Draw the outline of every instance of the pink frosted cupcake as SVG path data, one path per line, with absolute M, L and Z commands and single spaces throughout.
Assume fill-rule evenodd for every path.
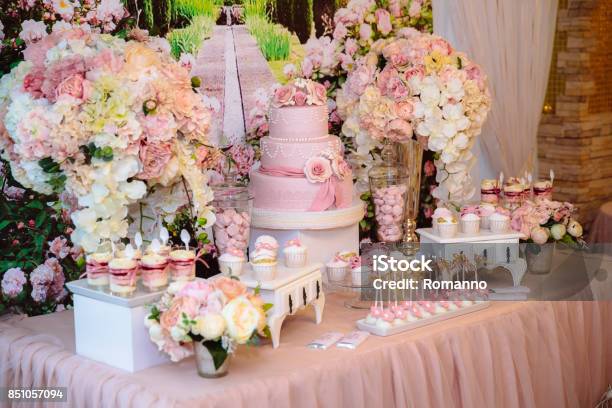
M 347 271 L 349 267 L 349 263 L 336 253 L 336 256 L 326 264 L 327 271 L 329 280 L 335 282 L 339 282 L 345 279 Z
M 479 233 L 480 227 L 480 217 L 475 213 L 466 213 L 461 216 L 461 229 L 464 234 L 471 235 L 475 235 Z
M 190 281 L 195 279 L 195 255 L 194 251 L 180 249 L 169 252 L 169 267 L 171 275 L 173 281 Z
M 307 251 L 306 247 L 302 245 L 301 241 L 298 239 L 294 239 L 287 242 L 283 251 L 286 266 L 292 268 L 297 268 L 305 266 L 307 261 Z
M 222 274 L 228 276 L 239 276 L 242 274 L 246 258 L 242 250 L 235 248 L 228 248 L 226 252 L 222 254 L 219 258 L 219 266 Z
M 151 253 L 143 256 L 140 262 L 141 276 L 143 285 L 151 291 L 156 291 L 168 284 L 168 260 L 166 257 L 159 254 Z
M 481 203 L 478 208 L 478 214 L 480 218 L 480 227 L 483 229 L 490 229 L 490 224 L 489 219 L 491 215 L 495 212 L 496 207 L 489 203 Z
M 108 264 L 110 276 L 110 291 L 114 294 L 121 296 L 130 296 L 136 289 L 138 263 L 135 259 L 121 258 L 113 258 Z
M 112 257 L 111 253 L 95 253 L 87 256 L 86 261 L 86 266 L 87 282 L 89 286 L 96 288 L 101 288 L 109 285 L 109 275 L 108 264 Z
M 510 227 L 510 221 L 509 212 L 502 208 L 498 208 L 495 213 L 491 215 L 489 220 L 490 222 L 490 228 L 492 232 L 497 233 L 504 233 L 508 231 Z

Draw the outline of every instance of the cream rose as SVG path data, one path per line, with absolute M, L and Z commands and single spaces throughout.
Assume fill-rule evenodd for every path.
M 221 314 L 217 313 L 208 313 L 202 316 L 199 316 L 195 319 L 196 323 L 192 328 L 192 332 L 195 334 L 199 334 L 207 340 L 216 340 L 222 336 L 226 328 L 226 324 L 225 320 Z
M 229 302 L 223 309 L 222 314 L 227 324 L 227 330 L 229 337 L 239 344 L 243 344 L 247 342 L 260 325 L 261 314 L 257 308 L 244 296 L 240 296 Z
M 321 182 L 325 182 L 332 176 L 333 172 L 332 168 L 329 161 L 325 158 L 321 157 L 311 157 L 305 164 L 304 172 L 308 180 L 313 183 Z

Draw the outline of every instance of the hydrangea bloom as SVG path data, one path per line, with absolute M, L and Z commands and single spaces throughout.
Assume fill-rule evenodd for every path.
M 23 289 L 23 287 L 27 281 L 24 272 L 19 268 L 10 268 L 4 273 L 1 284 L 2 289 L 2 293 L 9 298 L 13 298 L 17 296 Z

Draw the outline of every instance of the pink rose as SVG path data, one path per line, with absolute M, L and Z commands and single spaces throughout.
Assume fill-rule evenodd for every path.
M 400 41 L 394 41 L 384 47 L 382 51 L 383 55 L 386 60 L 390 62 L 393 67 L 398 68 L 405 67 L 408 62 L 408 56 L 402 47 Z
M 541 227 L 534 227 L 531 231 L 531 238 L 535 244 L 543 244 L 547 242 L 549 237 L 546 229 Z
M 304 106 L 306 103 L 307 97 L 305 93 L 301 91 L 297 91 L 294 96 L 294 101 L 296 106 Z
M 246 286 L 244 284 L 237 280 L 225 277 L 222 277 L 214 281 L 214 286 L 221 291 L 228 299 L 230 301 L 235 298 L 247 294 Z
M 293 98 L 295 94 L 295 88 L 289 85 L 285 85 L 276 89 L 273 98 L 272 103 L 274 107 L 280 107 L 290 105 Z
M 332 176 L 333 172 L 330 162 L 326 159 L 321 157 L 311 157 L 305 164 L 304 172 L 308 180 L 313 183 L 321 182 L 325 182 Z
M 51 102 L 55 102 L 58 95 L 58 89 L 64 81 L 76 75 L 83 76 L 86 70 L 85 60 L 80 56 L 73 56 L 65 58 L 54 63 L 45 71 L 45 79 L 42 85 L 41 89 L 45 97 Z M 78 90 L 74 89 L 75 83 L 70 83 L 66 85 L 68 90 L 75 92 Z M 80 84 L 76 84 L 77 87 L 81 87 L 81 94 L 82 92 L 82 83 Z
M 190 297 L 195 299 L 201 303 L 205 303 L 209 295 L 213 290 L 213 288 L 208 282 L 204 281 L 191 281 L 184 286 L 176 295 L 178 297 L 183 297 L 181 296 Z
M 395 119 L 388 123 L 386 128 L 387 134 L 387 138 L 393 141 L 401 142 L 408 140 L 412 137 L 413 131 L 412 126 L 407 122 L 403 120 L 399 119 Z
M 25 91 L 29 93 L 33 98 L 37 99 L 43 97 L 42 86 L 44 79 L 44 74 L 45 70 L 41 67 L 34 67 L 24 78 L 24 82 L 23 86 Z
M 402 80 L 400 78 L 398 74 L 395 70 L 389 68 L 385 68 L 379 75 L 377 79 L 377 84 L 382 94 L 391 98 L 397 101 L 407 98 L 409 95 L 409 90 Z
M 170 143 L 149 143 L 141 146 L 139 156 L 143 164 L 143 170 L 137 177 L 144 180 L 152 179 L 161 176 L 164 168 L 171 158 L 172 156 L 172 148 Z
M 423 67 L 415 67 L 417 68 L 412 68 L 407 70 L 405 73 L 405 77 L 408 82 L 411 78 L 415 76 L 421 80 L 425 77 L 425 72 Z
M 391 16 L 389 12 L 384 9 L 380 8 L 375 11 L 375 13 L 377 28 L 381 33 L 384 36 L 388 35 L 392 30 L 391 20 Z
M 372 33 L 372 29 L 370 25 L 364 23 L 360 25 L 359 32 L 360 39 L 363 41 L 367 41 L 371 39 Z
M 83 100 L 84 92 L 85 87 L 83 86 L 85 81 L 82 75 L 76 74 L 65 79 L 60 83 L 56 89 L 56 99 L 63 95 L 68 95 L 73 97 L 77 99 Z
M 431 47 L 432 51 L 437 51 L 443 55 L 448 55 L 452 54 L 453 50 L 451 46 L 447 41 L 442 38 L 438 37 L 431 42 Z
M 429 177 L 433 176 L 435 173 L 435 166 L 432 160 L 427 160 L 424 165 L 424 171 L 426 176 Z

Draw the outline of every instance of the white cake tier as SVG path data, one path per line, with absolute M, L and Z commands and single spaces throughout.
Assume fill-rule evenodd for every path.
M 254 198 L 254 207 L 264 209 L 282 210 L 291 211 L 308 211 L 311 206 L 321 187 L 321 183 L 311 183 L 305 178 L 297 178 L 273 176 L 260 173 L 258 169 L 251 172 L 249 189 Z M 339 208 L 345 208 L 351 205 L 353 197 L 353 186 L 351 177 L 347 177 L 339 182 L 337 186 L 335 207 Z
M 298 142 L 322 137 L 328 134 L 328 118 L 327 105 L 318 106 L 314 105 L 311 106 L 271 108 L 269 120 L 270 132 L 270 137 L 278 139 Z
M 328 135 L 317 139 L 311 139 L 305 142 L 294 142 L 275 139 L 271 137 L 265 137 L 261 139 L 261 162 L 262 166 L 270 168 L 275 167 L 288 167 L 302 169 L 309 158 L 313 157 L 326 150 L 337 152 L 341 152 L 342 145 L 339 137 Z
M 252 213 L 252 228 L 258 228 L 276 230 L 323 230 L 339 228 L 350 226 L 356 224 L 363 218 L 364 212 L 364 203 L 360 200 L 355 200 L 349 207 L 318 212 L 303 212 L 297 213 L 293 211 L 274 210 L 257 208 L 253 208 Z M 355 237 L 356 242 L 359 240 Z

